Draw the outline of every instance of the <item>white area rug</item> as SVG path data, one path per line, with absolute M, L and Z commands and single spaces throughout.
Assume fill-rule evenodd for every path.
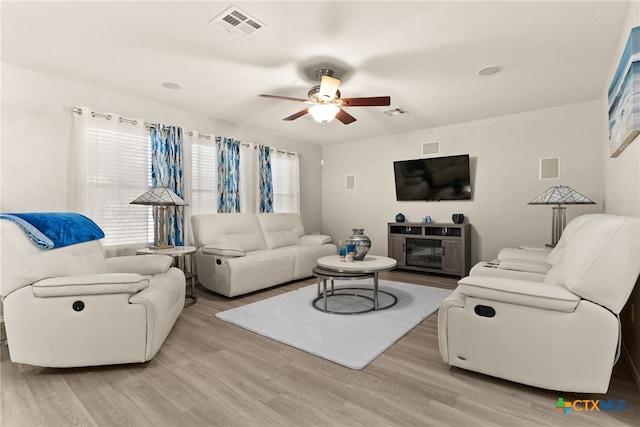
M 274 297 L 215 314 L 220 319 L 352 369 L 362 369 L 370 363 L 427 317 L 436 311 L 441 303 L 453 291 L 445 289 L 380 280 L 379 289 L 394 294 L 398 300 L 396 305 L 388 309 L 361 314 L 349 315 L 324 313 L 312 307 L 312 301 L 317 296 L 316 285 L 312 285 Z M 365 280 L 335 281 L 336 287 L 372 287 L 372 279 Z M 386 295 L 380 293 L 380 304 L 384 305 L 390 301 Z M 344 303 L 354 305 L 361 302 L 345 299 Z M 343 298 L 329 298 L 332 304 Z

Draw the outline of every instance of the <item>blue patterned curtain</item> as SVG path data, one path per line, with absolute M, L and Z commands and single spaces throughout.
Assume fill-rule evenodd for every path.
M 152 186 L 166 186 L 184 200 L 183 159 L 183 141 L 182 128 L 174 126 L 168 126 L 157 124 L 151 128 L 152 154 Z M 172 207 L 167 210 L 167 244 L 181 247 L 184 243 L 184 207 Z
M 268 212 L 273 212 L 273 184 L 271 162 L 271 149 L 267 146 L 259 145 L 258 150 L 259 187 L 260 213 Z
M 239 183 L 240 144 L 232 138 L 220 137 L 216 137 L 218 161 L 218 213 L 227 213 L 240 212 Z

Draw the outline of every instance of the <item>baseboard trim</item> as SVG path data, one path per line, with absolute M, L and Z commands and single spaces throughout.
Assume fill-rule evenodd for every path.
M 622 354 L 627 362 L 631 372 L 633 378 L 639 391 L 640 391 L 640 373 L 638 369 L 634 364 L 630 354 L 627 349 L 624 343 L 622 343 Z

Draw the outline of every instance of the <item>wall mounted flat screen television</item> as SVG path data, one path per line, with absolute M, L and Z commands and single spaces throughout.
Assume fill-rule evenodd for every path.
M 396 197 L 398 201 L 416 201 L 467 200 L 472 198 L 469 159 L 469 154 L 442 157 L 426 158 L 411 160 L 395 161 L 394 166 Z

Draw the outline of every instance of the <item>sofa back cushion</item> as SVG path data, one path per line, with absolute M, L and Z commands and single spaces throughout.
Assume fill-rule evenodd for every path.
M 597 213 L 593 213 L 591 214 L 586 214 L 576 217 L 569 222 L 563 231 L 561 237 L 556 245 L 549 253 L 546 258 L 546 262 L 549 264 L 554 265 L 558 264 L 561 260 L 567 244 L 583 224 L 592 219 L 604 215 Z
M 12 222 L 0 219 L 0 240 L 1 254 L 0 294 L 4 297 L 15 290 L 46 278 L 78 275 L 107 273 L 107 269 L 103 247 L 100 241 L 96 240 L 52 249 L 42 249 L 36 246 L 27 236 L 22 229 Z
M 245 213 L 220 213 L 218 214 L 199 214 L 191 216 L 191 222 L 195 244 L 198 248 L 208 245 L 216 245 L 221 248 L 226 247 L 240 249 L 246 251 L 262 250 L 267 248 L 261 229 L 255 214 Z
M 258 220 L 262 229 L 267 246 L 270 249 L 300 244 L 300 237 L 305 234 L 304 228 L 298 214 L 294 213 L 262 213 L 257 215 Z
M 626 302 L 640 274 L 640 218 L 605 214 L 591 219 L 583 224 L 567 244 L 563 257 L 560 263 L 550 270 L 545 278 L 545 282 L 563 286 L 584 299 L 592 301 L 608 308 L 618 314 Z

